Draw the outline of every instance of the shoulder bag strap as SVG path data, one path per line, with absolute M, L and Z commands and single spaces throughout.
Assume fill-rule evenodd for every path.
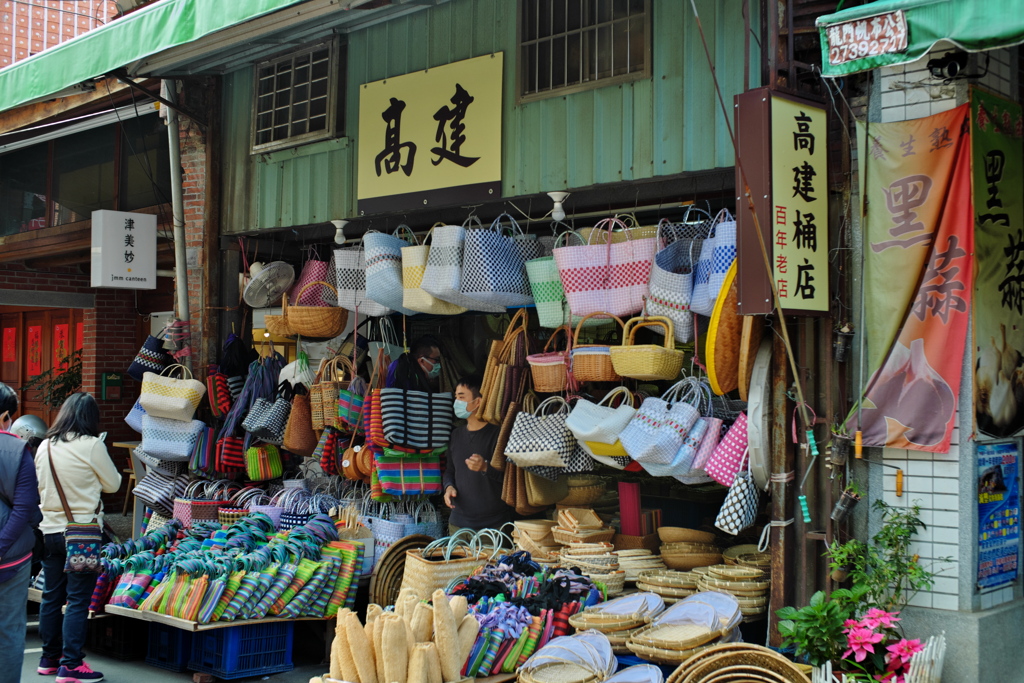
M 52 456 L 49 439 L 47 441 L 47 453 L 50 470 L 56 486 L 61 503 L 67 519 L 69 523 L 74 523 L 74 518 L 54 466 Z

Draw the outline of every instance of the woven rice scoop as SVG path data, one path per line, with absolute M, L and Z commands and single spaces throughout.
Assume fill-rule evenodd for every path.
M 461 670 L 465 659 L 460 659 L 461 650 L 457 625 L 447 597 L 443 590 L 437 589 L 432 596 L 434 619 L 434 641 L 437 646 L 443 680 L 446 683 L 450 683 L 461 680 Z
M 385 655 L 383 661 L 384 676 L 383 681 L 390 683 L 405 683 L 408 670 L 408 648 L 406 630 L 406 626 L 403 619 L 384 615 L 384 621 L 381 647 Z
M 358 617 L 355 613 L 350 612 L 344 616 L 344 622 L 348 645 L 357 671 L 357 680 L 361 683 L 377 683 L 376 669 L 374 660 L 366 656 L 371 647 Z M 343 620 L 339 617 L 339 624 Z
M 334 640 L 332 644 L 332 672 L 334 668 L 335 652 L 337 650 L 337 659 L 340 672 L 339 680 L 352 681 L 359 678 L 359 671 L 356 665 L 348 640 L 346 621 L 351 612 L 344 614 L 339 614 Z
M 414 607 L 411 623 L 411 630 L 415 643 L 426 643 L 432 641 L 433 631 L 433 609 L 430 605 L 420 602 Z

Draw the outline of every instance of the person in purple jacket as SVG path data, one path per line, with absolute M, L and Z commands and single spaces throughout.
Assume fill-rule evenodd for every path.
M 8 386 L 0 382 L 0 683 L 16 683 L 20 680 L 25 647 L 27 594 L 30 578 L 32 553 L 35 542 L 34 530 L 42 519 L 34 461 L 28 444 L 9 431 L 18 407 L 17 394 Z

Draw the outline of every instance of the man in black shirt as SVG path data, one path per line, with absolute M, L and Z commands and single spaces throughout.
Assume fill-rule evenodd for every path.
M 489 462 L 495 448 L 500 428 L 480 419 L 483 403 L 480 391 L 481 379 L 473 376 L 460 380 L 455 393 L 455 415 L 468 422 L 453 430 L 447 454 L 447 465 L 444 477 L 444 501 L 452 511 L 450 519 L 450 533 L 462 528 L 477 530 L 487 528 L 498 528 L 513 519 L 514 510 L 501 499 L 504 472 L 490 467 Z

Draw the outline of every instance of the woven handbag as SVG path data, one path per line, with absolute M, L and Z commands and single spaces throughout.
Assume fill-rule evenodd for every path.
M 741 413 L 717 446 L 704 466 L 704 470 L 717 482 L 725 486 L 731 486 L 736 474 L 747 466 L 746 462 L 748 451 L 747 417 L 745 413 Z
M 245 470 L 245 463 L 243 443 L 243 439 L 239 437 L 229 436 L 219 438 L 216 447 L 216 471 L 223 473 L 239 472 Z
M 450 438 L 454 422 L 453 395 L 449 393 L 432 393 L 394 388 L 380 390 L 380 410 L 384 437 L 388 443 L 415 449 L 434 449 L 446 446 Z
M 287 450 L 303 457 L 311 457 L 319 441 L 312 425 L 310 398 L 303 385 L 299 384 L 296 388 L 283 437 L 283 447 Z
M 262 402 L 264 410 L 261 410 L 257 419 L 251 419 L 253 410 L 243 423 L 243 428 L 254 438 L 272 444 L 281 445 L 284 439 L 284 435 L 291 409 L 291 403 L 294 393 L 289 383 L 285 382 L 279 387 L 277 396 L 272 403 L 264 399 L 258 399 L 258 402 Z
M 124 418 L 126 423 L 135 431 L 141 433 L 142 431 L 142 418 L 146 415 L 146 411 L 142 406 L 140 399 L 137 399 L 129 412 Z
M 338 398 L 341 391 L 348 385 L 355 374 L 351 364 L 347 357 L 338 355 L 322 362 L 313 385 L 310 388 L 311 420 L 313 429 L 318 430 L 328 426 L 333 427 L 338 427 Z
M 749 468 L 737 472 L 715 521 L 715 527 L 732 535 L 736 535 L 753 524 L 756 518 L 760 494 L 750 473 Z M 744 458 L 749 464 L 749 458 L 744 454 Z
M 433 228 L 425 237 L 421 244 L 402 248 L 403 304 L 406 308 L 418 312 L 436 315 L 455 315 L 466 312 L 468 308 L 437 298 L 422 287 L 425 276 L 431 246 L 426 243 L 433 238 Z
M 307 289 L 307 285 L 319 282 L 325 285 L 333 275 L 330 263 L 319 259 L 316 247 L 306 247 L 308 257 L 304 264 L 298 277 L 288 291 L 288 299 L 296 305 L 307 306 L 336 306 L 336 293 L 326 291 L 323 287 Z
M 541 508 L 556 504 L 568 495 L 568 477 L 562 476 L 552 479 L 527 471 L 524 472 L 527 501 L 528 505 Z
M 212 371 L 208 373 L 206 380 L 207 394 L 211 412 L 216 419 L 223 419 L 230 411 L 233 401 L 228 383 L 228 379 L 226 375 L 218 371 Z
M 216 461 L 216 434 L 214 429 L 209 427 L 205 427 L 200 432 L 195 444 L 189 463 L 189 470 L 197 473 L 206 474 L 211 474 L 215 471 Z
M 613 444 L 619 441 L 619 435 L 636 413 L 633 394 L 625 387 L 621 386 L 609 391 L 597 404 L 582 398 L 577 401 L 566 421 L 566 425 L 579 441 L 589 441 L 607 444 Z M 616 407 L 612 407 L 611 403 L 620 395 L 624 400 Z
M 145 372 L 161 373 L 165 368 L 174 363 L 174 359 L 164 348 L 162 340 L 155 336 L 149 335 L 127 370 L 127 374 L 137 381 L 143 382 Z
M 691 300 L 691 311 L 709 317 L 713 312 L 716 300 L 724 281 L 724 277 L 736 256 L 736 225 L 728 211 L 723 209 L 712 223 L 708 235 L 703 242 L 697 263 L 694 268 L 693 289 Z
M 489 555 L 471 544 L 463 545 L 453 536 L 451 544 L 448 539 L 438 539 L 446 542 L 444 546 L 435 546 L 431 544 L 428 548 L 409 550 L 406 553 L 404 574 L 402 578 L 402 589 L 413 590 L 418 594 L 429 595 L 439 589 L 445 590 L 453 580 L 463 577 L 471 576 L 489 562 Z
M 375 456 L 375 463 L 381 487 L 384 493 L 395 496 L 415 496 L 440 494 L 442 489 L 440 458 L 444 450 L 440 449 L 429 454 L 412 455 L 384 449 L 384 455 Z
M 617 217 L 598 222 L 586 245 L 555 248 L 553 253 L 572 315 L 581 316 L 603 311 L 619 316 L 630 316 L 641 311 L 649 289 L 650 272 L 657 246 L 657 237 L 635 238 L 628 233 L 626 240 L 615 244 L 611 233 L 615 226 L 625 230 L 626 226 Z M 595 237 L 603 234 L 605 244 L 594 244 Z
M 133 494 L 151 508 L 168 516 L 172 515 L 174 499 L 183 495 L 188 483 L 188 476 L 173 476 L 162 473 L 154 469 L 149 471 L 137 484 L 133 490 Z
M 263 444 L 246 449 L 246 476 L 252 481 L 264 481 L 282 476 L 283 470 L 280 453 L 276 446 L 271 444 Z
M 338 427 L 361 433 L 363 429 L 362 415 L 367 391 L 367 383 L 357 376 L 352 379 L 347 388 L 339 391 L 337 406 Z
M 650 397 L 644 400 L 636 414 L 621 434 L 620 438 L 629 456 L 641 464 L 650 463 L 661 465 L 670 465 L 683 443 L 684 436 L 700 416 L 698 405 L 701 397 L 696 388 L 696 382 L 689 378 L 674 385 L 660 398 Z
M 206 391 L 205 384 L 192 378 L 191 372 L 184 365 L 171 365 L 164 369 L 160 375 L 146 371 L 143 379 L 140 398 L 141 405 L 150 416 L 185 421 L 191 420 Z M 175 378 L 165 374 L 177 371 L 181 374 L 181 378 Z
M 520 467 L 543 466 L 548 467 L 565 468 L 573 454 L 576 445 L 575 438 L 566 425 L 566 419 L 569 414 L 569 405 L 563 398 L 555 396 L 547 399 L 541 403 L 533 413 L 519 413 L 513 426 L 506 449 L 506 457 Z M 557 412 L 548 415 L 544 414 L 545 409 L 551 406 L 558 406 Z
M 392 310 L 367 297 L 366 270 L 366 250 L 362 245 L 354 247 L 350 247 L 334 250 L 333 254 L 334 268 L 338 291 L 338 304 L 341 308 L 364 315 L 374 317 L 389 315 Z
M 621 319 L 608 313 L 599 312 L 589 314 L 580 319 L 575 330 L 572 344 L 571 359 L 571 367 L 574 378 L 580 382 L 616 382 L 621 380 L 621 376 L 616 373 L 611 361 L 611 346 L 603 344 L 579 344 L 579 338 L 580 332 L 592 319 L 611 318 L 623 329 L 625 325 Z
M 526 240 L 516 221 L 508 214 L 500 214 L 488 229 L 473 229 L 466 232 L 463 250 L 462 273 L 462 293 L 473 299 L 489 305 L 506 307 L 533 305 L 533 298 L 525 266 L 526 261 L 542 255 L 542 248 L 536 240 Z M 502 220 L 508 218 L 511 235 L 505 235 Z
M 401 249 L 412 244 L 418 244 L 418 239 L 408 226 L 399 226 L 392 235 L 369 230 L 363 237 L 364 256 L 366 264 L 366 286 L 367 298 L 393 311 L 407 315 L 413 315 L 417 313 L 403 306 L 403 278 Z M 409 238 L 409 242 L 401 238 L 399 234 Z
M 624 328 L 622 346 L 610 348 L 611 361 L 615 372 L 622 376 L 644 381 L 674 380 L 679 376 L 684 358 L 683 352 L 675 350 L 674 325 L 670 318 L 650 316 L 629 319 Z M 635 338 L 637 331 L 647 327 L 663 330 L 664 344 L 653 344 L 636 345 Z
M 570 384 L 574 384 L 570 378 L 569 366 L 571 350 L 572 330 L 567 324 L 559 327 L 553 331 L 546 343 L 542 353 L 528 355 L 526 359 L 530 366 L 534 390 L 543 393 L 559 393 L 565 391 Z M 559 333 L 564 333 L 566 348 L 561 351 L 548 351 Z M 570 386 L 570 390 L 575 390 L 576 386 Z
M 332 338 L 342 334 L 348 319 L 348 310 L 334 306 L 289 304 L 287 293 L 282 296 L 282 314 L 285 324 L 294 334 L 314 338 Z M 336 300 L 338 292 L 334 286 L 324 281 L 309 282 L 299 292 L 300 299 L 310 288 L 317 286 L 330 290 Z
M 191 420 L 187 422 L 157 417 L 147 414 L 143 418 L 142 442 L 141 446 L 146 453 L 164 460 L 188 461 L 191 457 L 200 433 L 207 426 L 200 420 Z
M 678 241 L 666 244 L 661 233 L 662 227 L 667 224 L 664 219 L 659 225 L 659 244 L 666 245 L 657 252 L 652 266 L 649 291 L 645 307 L 647 314 L 654 316 L 661 316 L 671 319 L 674 325 L 675 341 L 682 343 L 690 341 L 693 335 L 693 315 L 690 309 L 690 303 L 693 291 L 693 241 Z
M 422 289 L 438 299 L 467 309 L 488 312 L 501 313 L 506 310 L 503 306 L 486 303 L 462 294 L 463 249 L 468 225 L 474 220 L 478 227 L 482 227 L 478 217 L 472 216 L 462 225 L 437 225 L 433 228 L 432 243 L 430 247 L 422 284 Z

